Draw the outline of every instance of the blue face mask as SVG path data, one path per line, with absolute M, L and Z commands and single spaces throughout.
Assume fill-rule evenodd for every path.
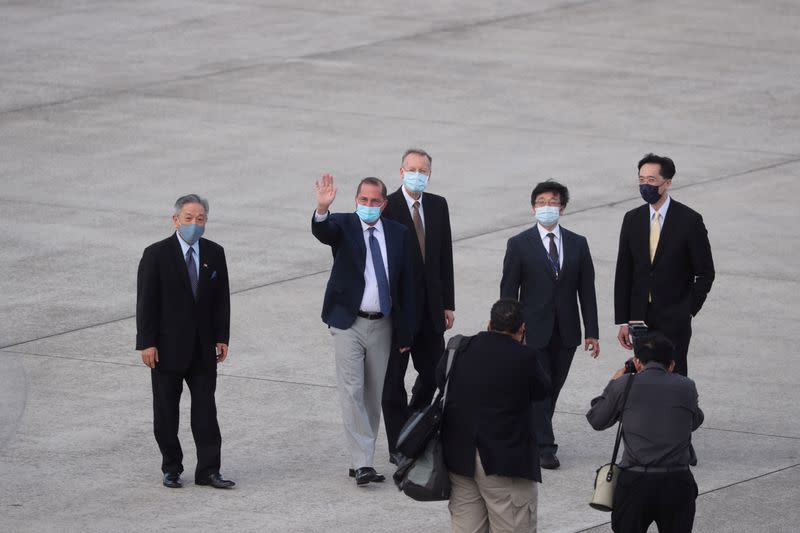
M 647 184 L 640 184 L 639 187 L 641 197 L 649 204 L 655 204 L 661 199 L 661 195 L 658 190 L 659 186 Z
M 425 190 L 429 177 L 417 171 L 413 172 L 403 170 L 403 182 L 408 191 L 415 193 L 420 193 Z
M 552 226 L 558 222 L 560 215 L 560 207 L 552 206 L 535 207 L 535 217 L 539 223 L 545 226 Z
M 191 224 L 182 224 L 177 230 L 183 240 L 190 245 L 192 245 L 200 239 L 204 232 L 205 227 L 203 225 Z
M 372 224 L 378 220 L 381 214 L 381 207 L 374 207 L 358 204 L 356 209 L 356 213 L 362 221 L 368 224 Z

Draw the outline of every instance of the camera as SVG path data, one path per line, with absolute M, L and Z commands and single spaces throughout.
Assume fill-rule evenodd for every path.
M 627 359 L 624 364 L 625 372 L 626 373 L 635 374 L 637 371 L 635 365 L 632 358 Z
M 648 331 L 648 325 L 643 321 L 630 321 L 629 324 L 629 334 L 632 340 L 639 336 L 645 335 Z

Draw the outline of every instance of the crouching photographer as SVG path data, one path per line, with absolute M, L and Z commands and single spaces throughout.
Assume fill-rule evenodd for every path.
M 690 434 L 702 424 L 704 416 L 698 404 L 698 396 L 695 384 L 691 379 L 675 373 L 674 344 L 660 332 L 652 331 L 635 337 L 633 343 L 635 356 L 633 362 L 636 372 L 624 406 L 623 399 L 627 378 L 621 379 L 627 373 L 625 367 L 618 369 L 601 395 L 593 399 L 586 417 L 595 430 L 605 430 L 621 419 L 624 451 L 620 465 L 621 470 L 613 497 L 612 528 L 614 532 L 645 532 L 654 520 L 660 533 L 679 532 L 683 533 L 692 531 L 697 493 L 697 486 L 689 467 L 695 461 Z

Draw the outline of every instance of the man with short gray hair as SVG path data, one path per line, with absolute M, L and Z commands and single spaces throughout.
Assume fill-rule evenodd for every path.
M 221 439 L 215 405 L 216 365 L 224 361 L 228 354 L 230 307 L 228 272 L 223 248 L 214 242 L 201 238 L 205 230 L 209 208 L 207 200 L 197 195 L 190 194 L 177 199 L 172 219 L 176 232 L 169 237 L 146 248 L 139 265 L 137 284 L 137 326 L 136 349 L 141 351 L 142 362 L 151 370 L 154 412 L 154 434 L 162 455 L 163 485 L 169 488 L 182 488 L 183 455 L 178 436 L 180 398 L 185 380 L 191 393 L 191 426 L 197 450 L 195 484 L 223 488 L 231 488 L 235 483 L 220 476 Z
M 430 404 L 436 389 L 435 371 L 444 349 L 444 332 L 453 326 L 455 305 L 452 238 L 448 203 L 444 197 L 428 192 L 427 187 L 431 176 L 432 156 L 421 148 L 410 148 L 402 155 L 400 171 L 401 186 L 388 196 L 383 216 L 402 224 L 409 230 L 413 242 L 410 252 L 413 263 L 416 300 L 414 339 L 409 351 L 401 352 L 397 345 L 393 346 L 386 374 L 382 405 L 391 461 L 397 464 L 399 459 L 396 448 L 399 433 L 412 412 L 420 410 Z M 404 384 L 409 355 L 418 373 L 410 401 Z

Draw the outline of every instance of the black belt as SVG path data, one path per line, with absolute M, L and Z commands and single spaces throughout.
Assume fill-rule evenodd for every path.
M 360 317 L 365 318 L 369 320 L 376 320 L 381 319 L 385 316 L 382 312 L 372 313 L 361 311 L 359 310 L 357 314 Z
M 673 466 L 631 466 L 623 469 L 625 470 L 634 472 L 657 473 L 664 473 L 684 471 L 689 471 L 689 465 L 675 465 Z

